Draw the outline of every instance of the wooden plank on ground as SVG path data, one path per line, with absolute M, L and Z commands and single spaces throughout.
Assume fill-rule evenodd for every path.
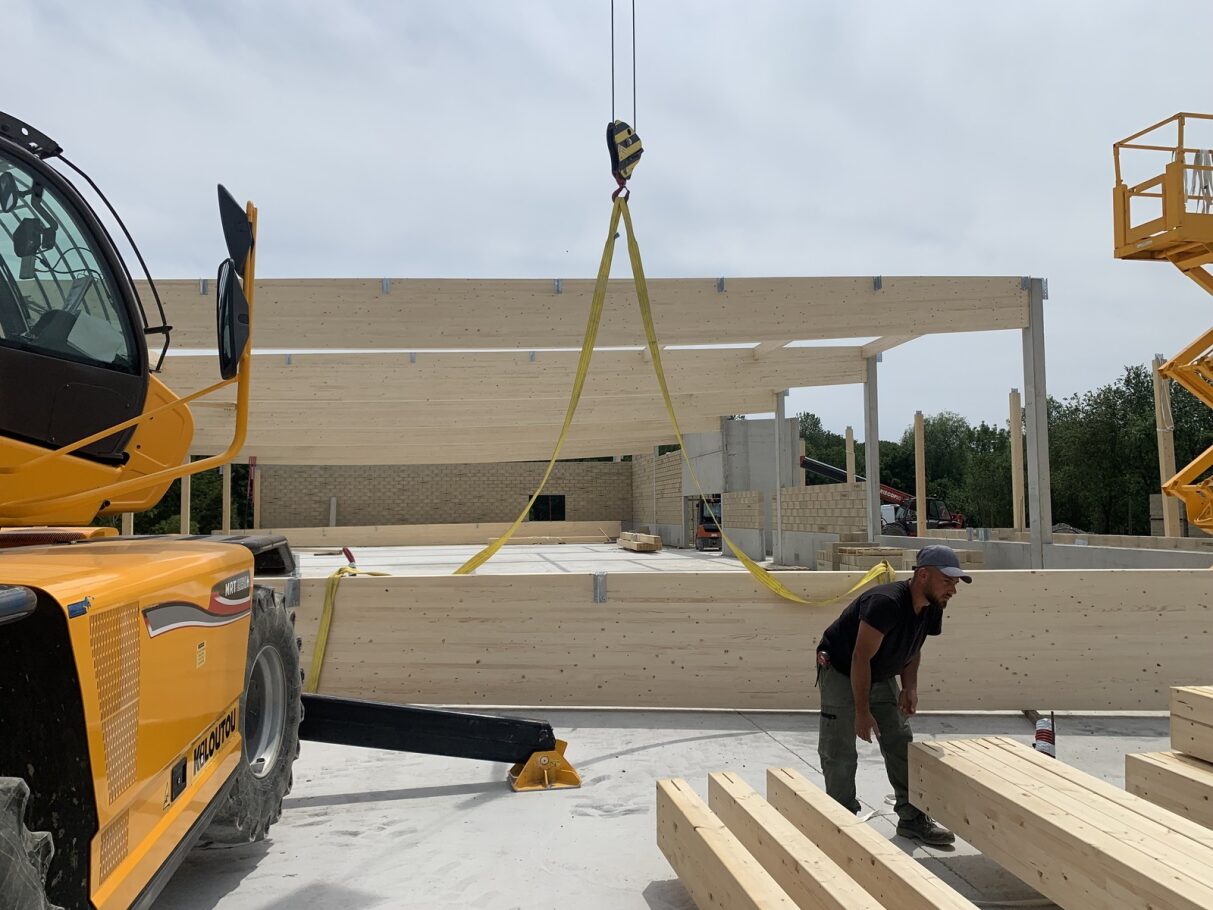
M 1205 761 L 1213 762 L 1213 686 L 1184 686 L 1171 689 L 1171 745 L 1174 750 L 1193 756 Z
M 709 776 L 709 807 L 799 907 L 823 910 L 878 910 L 883 906 L 823 851 L 739 777 L 730 773 L 714 773 Z
M 980 740 L 916 743 L 911 748 L 911 799 L 1000 864 L 1068 910 L 1116 908 L 1193 910 L 1213 906 L 1213 850 L 1180 829 L 1199 827 L 1126 793 L 1114 800 L 1100 795 L 1100 781 L 1086 787 L 1076 783 L 1082 773 L 1070 768 L 1061 776 L 1027 746 L 1012 747 Z
M 657 780 L 657 844 L 700 910 L 748 910 L 752 908 L 791 910 L 797 906 L 683 779 Z
M 1128 791 L 1161 807 L 1209 828 L 1213 828 L 1213 764 L 1176 752 L 1152 752 L 1126 755 L 1125 786 Z
M 767 800 L 774 807 L 845 872 L 885 906 L 903 910 L 976 910 L 974 905 L 893 843 L 845 809 L 793 768 L 773 768 L 767 772 Z
M 621 533 L 617 539 L 618 546 L 628 550 L 638 552 L 656 552 L 662 550 L 662 543 L 659 535 L 652 535 L 629 531 Z

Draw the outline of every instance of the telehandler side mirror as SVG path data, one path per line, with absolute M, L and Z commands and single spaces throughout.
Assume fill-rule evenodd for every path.
M 246 260 L 253 243 L 252 225 L 244 208 L 238 204 L 221 183 L 218 187 L 218 195 L 221 223 L 229 255 L 239 275 L 244 276 Z
M 217 313 L 218 347 L 221 377 L 226 380 L 235 377 L 241 359 L 248 345 L 250 324 L 248 303 L 236 271 L 236 263 L 230 258 L 220 263 L 217 279 Z

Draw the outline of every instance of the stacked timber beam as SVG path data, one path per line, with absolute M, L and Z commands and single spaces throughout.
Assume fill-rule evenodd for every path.
M 684 780 L 662 780 L 657 783 L 657 843 L 699 908 L 817 908 L 821 910 L 973 910 L 974 905 L 907 854 L 844 809 L 792 768 L 768 770 L 766 801 L 735 773 L 716 773 L 709 776 L 709 804 L 705 804 Z
M 910 755 L 910 799 L 992 859 L 1067 910 L 1103 910 L 1107 908 L 1192 910 L 1213 907 L 1213 831 L 1005 737 L 912 744 Z
M 660 535 L 647 534 L 633 531 L 619 533 L 617 540 L 619 546 L 630 551 L 643 552 L 656 552 L 662 550 L 662 541 Z
M 1126 789 L 1138 796 L 1200 824 L 1213 828 L 1213 686 L 1173 688 L 1171 696 L 1171 738 L 1173 751 L 1126 755 Z

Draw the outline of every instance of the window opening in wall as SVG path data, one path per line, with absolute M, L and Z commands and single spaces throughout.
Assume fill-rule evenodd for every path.
M 545 494 L 537 497 L 530 510 L 528 517 L 528 521 L 565 521 L 565 494 L 549 495 Z

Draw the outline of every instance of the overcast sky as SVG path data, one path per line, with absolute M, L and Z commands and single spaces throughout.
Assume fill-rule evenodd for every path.
M 1140 2 L 659 2 L 638 0 L 637 126 L 647 152 L 633 182 L 632 208 L 648 274 L 655 277 L 894 275 L 1031 275 L 1049 278 L 1046 324 L 1049 392 L 1062 397 L 1110 382 L 1128 365 L 1173 352 L 1209 327 L 1213 300 L 1171 266 L 1112 259 L 1112 142 L 1180 110 L 1213 112 L 1208 62 L 1198 42 L 1213 31 L 1213 4 L 1198 1 L 1167 9 Z M 256 3 L 111 0 L 88 16 L 79 2 L 5 2 L 5 73 L 0 107 L 52 135 L 99 183 L 122 212 L 157 277 L 210 276 L 222 252 L 212 185 L 219 180 L 260 207 L 259 277 L 593 277 L 598 262 L 612 187 L 602 134 L 611 114 L 609 2 Z M 880 375 L 882 437 L 898 438 L 916 409 L 1004 422 L 1009 388 L 1023 386 L 1019 332 L 926 338 L 886 353 Z M 813 410 L 831 428 L 862 427 L 861 387 L 792 391 L 788 411 Z M 633 120 L 629 4 L 620 0 L 616 115 Z M 627 277 L 626 255 L 619 254 L 613 275 Z

